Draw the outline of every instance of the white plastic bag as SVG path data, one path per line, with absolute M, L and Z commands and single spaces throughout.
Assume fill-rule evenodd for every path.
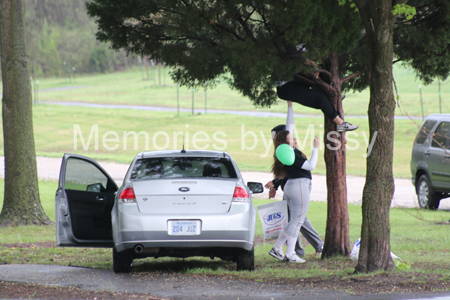
M 360 239 L 359 237 L 355 243 L 354 244 L 351 253 L 350 252 L 350 257 L 353 262 L 356 262 L 358 260 L 360 247 Z
M 284 225 L 288 224 L 288 216 L 287 201 L 277 201 L 259 206 L 257 207 L 259 215 L 261 221 L 264 234 L 264 239 L 275 239 L 279 237 L 280 232 Z
M 358 260 L 360 247 L 360 238 L 358 238 L 354 245 L 350 254 L 350 257 L 353 262 L 355 262 Z M 400 258 L 391 252 L 390 253 L 393 260 L 401 260 Z

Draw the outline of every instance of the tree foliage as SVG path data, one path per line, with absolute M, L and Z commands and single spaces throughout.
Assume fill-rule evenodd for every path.
M 116 51 L 109 49 L 107 45 L 96 41 L 94 33 L 96 26 L 94 20 L 87 15 L 85 0 L 25 0 L 27 47 L 30 60 L 30 71 L 33 76 L 67 76 L 75 71 L 77 73 L 98 73 L 123 69 L 138 62 L 133 56 L 128 57 L 124 51 Z
M 320 61 L 329 57 L 331 53 L 345 54 L 348 59 L 342 59 L 341 71 L 343 76 L 351 73 L 356 69 L 361 69 L 360 51 L 351 52 L 362 37 L 362 27 L 357 18 L 349 16 L 348 8 L 329 1 L 284 1 L 278 0 L 248 1 L 197 1 L 157 0 L 109 1 L 95 0 L 87 4 L 89 14 L 96 18 L 99 29 L 97 36 L 99 40 L 110 43 L 114 49 L 124 49 L 129 52 L 144 56 L 149 56 L 176 68 L 172 75 L 177 82 L 188 87 L 213 86 L 217 78 L 224 78 L 232 87 L 251 99 L 255 105 L 269 106 L 277 100 L 274 88 L 274 81 L 284 78 L 292 78 L 294 70 L 299 67 L 298 61 L 292 60 L 292 53 L 297 45 L 302 45 L 310 59 Z M 364 84 L 355 85 L 350 87 L 364 88 Z
M 449 4 L 444 0 L 411 0 L 406 7 L 407 0 L 383 0 L 376 2 L 369 0 L 340 1 L 310 0 L 299 1 L 267 0 L 254 1 L 250 0 L 134 0 L 130 1 L 108 0 L 93 0 L 87 4 L 89 14 L 96 19 L 98 26 L 97 38 L 101 41 L 110 42 L 114 49 L 124 49 L 128 52 L 162 61 L 175 68 L 172 75 L 176 82 L 189 87 L 212 86 L 218 78 L 225 78 L 231 87 L 239 91 L 257 106 L 270 106 L 277 100 L 274 85 L 278 80 L 289 80 L 294 72 L 302 71 L 294 56 L 305 51 L 308 58 L 321 63 L 321 79 L 315 80 L 312 69 L 303 70 L 307 78 L 312 81 L 327 94 L 342 116 L 340 91 L 361 90 L 370 85 L 371 97 L 369 108 L 369 117 L 371 140 L 377 132 L 382 136 L 381 143 L 374 148 L 377 155 L 368 159 L 368 171 L 363 204 L 363 253 L 359 270 L 375 271 L 378 267 L 388 269 L 393 266 L 390 258 L 389 209 L 393 191 L 392 163 L 394 130 L 393 121 L 395 103 L 392 91 L 392 65 L 394 56 L 400 62 L 413 67 L 421 78 L 429 82 L 437 75 L 445 79 L 450 71 L 448 32 Z M 338 177 L 329 176 L 333 170 L 345 177 L 345 150 L 327 161 L 327 180 L 332 184 Z M 328 217 L 341 218 L 342 199 L 337 199 L 334 211 L 328 211 Z M 338 225 L 331 228 L 345 236 L 345 228 Z M 332 192 L 346 192 L 345 183 Z M 337 232 L 335 243 L 328 248 L 339 248 Z M 326 121 L 326 134 L 332 127 L 331 121 Z M 334 161 L 344 162 L 343 166 L 330 163 Z M 346 249 L 336 253 L 346 254 Z
M 410 19 L 404 15 L 399 15 L 394 29 L 394 50 L 396 57 L 396 61 L 413 68 L 419 78 L 426 83 L 430 83 L 437 77 L 443 80 L 447 79 L 450 72 L 450 2 L 445 0 L 410 0 L 407 4 L 415 8 L 416 14 Z

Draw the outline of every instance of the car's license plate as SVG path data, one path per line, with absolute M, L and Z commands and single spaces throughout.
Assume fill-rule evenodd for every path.
M 179 220 L 173 221 L 175 220 L 171 221 L 168 221 L 168 234 L 171 235 L 199 235 L 201 231 L 200 225 L 200 221 L 198 220 Z

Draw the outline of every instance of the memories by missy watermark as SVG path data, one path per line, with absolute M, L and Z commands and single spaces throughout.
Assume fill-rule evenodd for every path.
M 124 131 L 120 132 L 114 131 L 103 131 L 98 124 L 94 124 L 89 128 L 83 128 L 78 124 L 73 124 L 73 150 L 100 150 L 104 151 L 131 150 L 138 151 L 161 150 L 178 150 L 183 148 L 187 150 L 206 150 L 227 151 L 231 142 L 234 150 L 238 146 L 241 151 L 251 151 L 258 154 L 263 158 L 273 155 L 273 144 L 271 132 L 248 130 L 243 123 L 236 139 L 236 133 L 228 134 L 223 131 L 208 132 L 204 131 L 189 131 L 189 124 L 186 124 L 184 130 L 172 131 Z M 294 124 L 293 134 L 297 141 L 297 148 L 303 151 L 312 148 L 312 142 L 315 136 L 319 136 L 322 142 L 319 149 L 326 147 L 331 150 L 340 150 L 343 146 L 347 150 L 356 150 L 363 146 L 366 151 L 363 157 L 368 157 L 371 153 L 377 137 L 378 132 L 374 133 L 369 141 L 370 135 L 364 131 L 353 131 L 345 133 L 345 140 L 341 132 L 333 131 L 328 132 L 324 139 L 324 127 L 311 124 L 306 129 L 302 128 L 301 133 Z

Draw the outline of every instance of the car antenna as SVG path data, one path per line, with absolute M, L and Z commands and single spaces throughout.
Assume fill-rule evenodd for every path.
M 184 133 L 183 135 L 183 144 L 182 148 L 181 153 L 186 153 L 186 150 L 184 148 Z

